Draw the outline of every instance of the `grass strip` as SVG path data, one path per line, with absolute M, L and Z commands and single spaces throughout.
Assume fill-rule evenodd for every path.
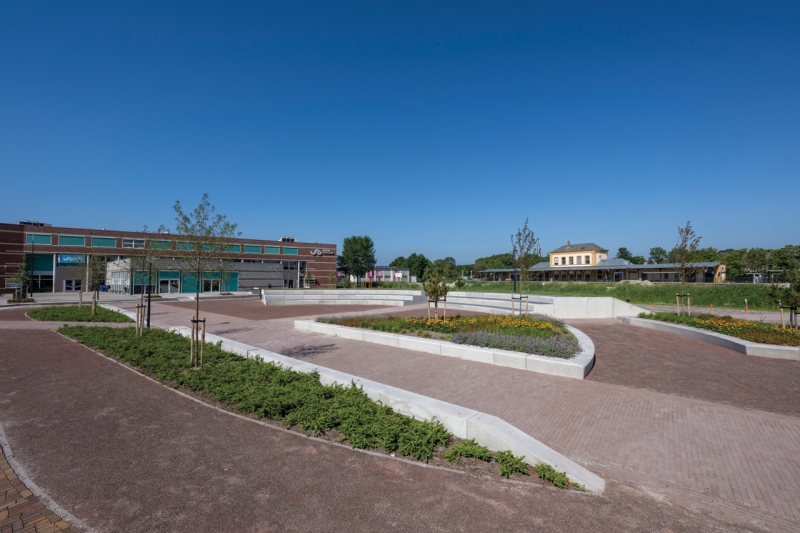
M 737 319 L 727 316 L 720 316 L 705 314 L 687 316 L 689 315 L 666 312 L 660 312 L 651 314 L 641 313 L 638 318 L 654 320 L 690 326 L 715 332 L 753 342 L 773 345 L 788 346 L 800 346 L 800 332 L 790 328 L 783 328 L 778 324 Z
M 687 283 L 683 289 L 679 283 L 657 283 L 646 285 L 630 283 L 574 282 L 526 282 L 522 288 L 517 287 L 519 292 L 530 294 L 574 296 L 599 296 L 612 297 L 631 302 L 651 305 L 655 302 L 674 306 L 676 293 L 690 292 L 692 306 L 712 306 L 723 308 L 744 308 L 746 298 L 751 310 L 777 310 L 775 299 L 771 296 L 772 285 L 747 283 L 703 284 Z M 460 291 L 510 293 L 513 289 L 513 282 L 469 282 Z
M 27 313 L 29 317 L 41 321 L 85 322 L 99 322 L 130 323 L 134 321 L 122 313 L 120 313 L 96 305 L 96 312 L 93 316 L 91 310 L 91 305 L 85 305 L 81 307 L 75 305 L 70 306 L 54 306 L 32 310 Z

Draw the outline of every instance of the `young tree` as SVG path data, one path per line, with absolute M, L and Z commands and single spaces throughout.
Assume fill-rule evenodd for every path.
M 438 302 L 444 298 L 448 291 L 448 287 L 444 284 L 441 272 L 435 267 L 431 267 L 427 273 L 426 272 L 423 288 L 427 295 L 429 300 L 434 302 L 435 310 L 435 316 L 438 320 Z
M 139 281 L 142 286 L 142 290 L 140 294 L 140 305 L 144 305 L 145 294 L 149 294 L 159 277 L 159 273 L 162 269 L 162 263 L 158 260 L 167 253 L 172 254 L 172 250 L 163 250 L 154 245 L 154 237 L 168 232 L 162 224 L 158 229 L 155 235 L 151 232 L 146 224 L 135 238 L 134 242 L 143 242 L 142 248 L 133 247 L 130 258 L 130 275 L 134 285 Z M 150 301 L 148 297 L 148 308 L 147 313 L 149 318 L 149 309 Z M 143 327 L 139 331 L 143 333 Z
M 438 259 L 433 262 L 434 267 L 436 267 L 444 278 L 449 278 L 453 276 L 455 272 L 456 262 L 454 258 L 450 257 L 446 257 L 445 259 Z
M 511 235 L 512 251 L 511 249 L 512 264 L 515 271 L 520 270 L 520 291 L 522 291 L 522 283 L 530 277 L 530 267 L 532 267 L 537 257 L 533 252 L 538 243 L 539 239 L 535 237 L 534 232 L 528 228 L 528 220 L 527 216 L 523 227 L 518 229 L 517 233 Z
M 178 247 L 174 252 L 181 269 L 193 275 L 195 288 L 195 320 L 199 320 L 200 294 L 205 281 L 213 282 L 215 280 L 205 280 L 206 274 L 212 275 L 219 274 L 217 279 L 220 284 L 225 282 L 226 277 L 232 270 L 232 262 L 228 257 L 225 250 L 241 232 L 236 233 L 237 224 L 228 221 L 225 215 L 215 214 L 215 207 L 210 204 L 208 194 L 203 194 L 200 204 L 191 212 L 185 213 L 180 201 L 176 201 L 174 208 L 176 215 L 176 233 L 186 238 L 177 242 Z M 193 343 L 190 358 L 191 364 L 197 364 L 197 346 Z
M 659 264 L 667 262 L 667 254 L 666 250 L 660 247 L 654 247 L 650 249 L 648 260 L 652 264 Z
M 351 274 L 356 276 L 357 283 L 360 283 L 361 276 L 374 269 L 376 264 L 374 246 L 372 239 L 368 236 L 352 236 L 344 239 L 342 250 L 341 263 L 345 268 L 347 273 Z
M 681 292 L 685 293 L 685 284 L 688 278 L 695 274 L 695 269 L 692 263 L 700 241 L 702 237 L 696 235 L 692 228 L 690 221 L 689 220 L 684 228 L 678 227 L 679 240 L 674 249 L 676 268 L 681 279 Z
M 25 259 L 23 257 L 23 262 L 19 264 L 18 271 L 9 278 L 9 281 L 19 286 L 16 289 L 16 298 L 24 298 L 26 293 L 26 289 L 30 284 L 31 276 Z

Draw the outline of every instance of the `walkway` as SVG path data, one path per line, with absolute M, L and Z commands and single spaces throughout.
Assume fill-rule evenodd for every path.
M 790 531 L 800 528 L 800 418 L 614 384 L 569 379 L 427 355 L 410 351 L 295 331 L 292 319 L 260 321 L 208 313 L 209 331 L 236 340 L 502 417 L 512 424 L 605 477 L 642 488 L 687 508 L 703 510 L 723 519 L 742 524 L 753 523 Z M 709 344 L 684 337 L 627 326 L 612 326 L 630 330 L 628 345 L 616 347 L 630 354 L 645 353 L 659 346 L 699 358 L 713 350 Z M 187 325 L 191 312 L 178 304 L 159 304 L 154 315 L 161 324 Z M 216 307 L 209 304 L 204 309 L 223 310 L 226 304 L 219 302 Z M 730 352 L 731 361 L 741 361 L 742 355 Z M 598 352 L 598 366 L 603 364 L 604 353 Z M 796 394 L 785 402 L 798 402 Z
M 16 457 L 31 478 L 54 500 L 97 532 L 142 532 L 403 531 L 632 532 L 750 531 L 659 501 L 644 493 L 610 482 L 603 497 L 529 484 L 481 478 L 409 463 L 377 454 L 362 453 L 225 413 L 179 394 L 50 331 L 28 329 L 31 321 L 0 322 L 0 419 Z

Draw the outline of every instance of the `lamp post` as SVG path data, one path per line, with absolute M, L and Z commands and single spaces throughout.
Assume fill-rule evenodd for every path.
M 31 257 L 31 261 L 29 287 L 29 294 L 32 299 L 33 295 L 34 266 L 35 250 L 35 232 L 31 239 L 32 250 Z
M 149 263 L 148 271 L 147 288 L 147 317 L 146 321 L 147 329 L 150 329 L 151 308 L 151 304 L 152 270 L 152 258 L 150 258 Z

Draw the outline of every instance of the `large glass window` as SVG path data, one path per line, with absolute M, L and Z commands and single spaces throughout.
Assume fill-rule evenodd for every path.
M 573 263 L 573 258 L 571 255 L 569 258 L 569 264 L 572 265 Z
M 112 238 L 104 237 L 92 237 L 91 242 L 91 247 L 101 247 L 116 248 L 116 238 L 110 237 Z
M 298 248 L 294 247 L 284 247 L 282 252 L 286 255 L 298 255 Z
M 264 246 L 264 253 L 266 254 L 270 254 L 279 255 L 280 253 L 280 247 L 278 246 Z
M 245 245 L 245 253 L 252 254 L 260 254 L 261 252 L 261 246 L 257 245 Z
M 225 252 L 230 253 L 241 253 L 241 245 L 237 244 L 230 244 L 225 246 Z
M 579 255 L 577 258 L 577 263 L 578 265 L 582 264 L 582 259 Z
M 585 264 L 587 264 L 587 265 L 591 263 L 590 257 L 591 256 L 587 255 L 585 257 Z
M 52 245 L 52 235 L 48 234 L 27 234 L 26 239 L 27 244 Z
M 81 236 L 58 235 L 58 246 L 85 246 L 85 237 Z
M 150 240 L 150 247 L 155 250 L 172 250 L 172 245 L 171 241 L 157 240 Z
M 145 239 L 123 238 L 122 241 L 122 247 L 125 248 L 140 249 L 144 249 L 145 245 Z

